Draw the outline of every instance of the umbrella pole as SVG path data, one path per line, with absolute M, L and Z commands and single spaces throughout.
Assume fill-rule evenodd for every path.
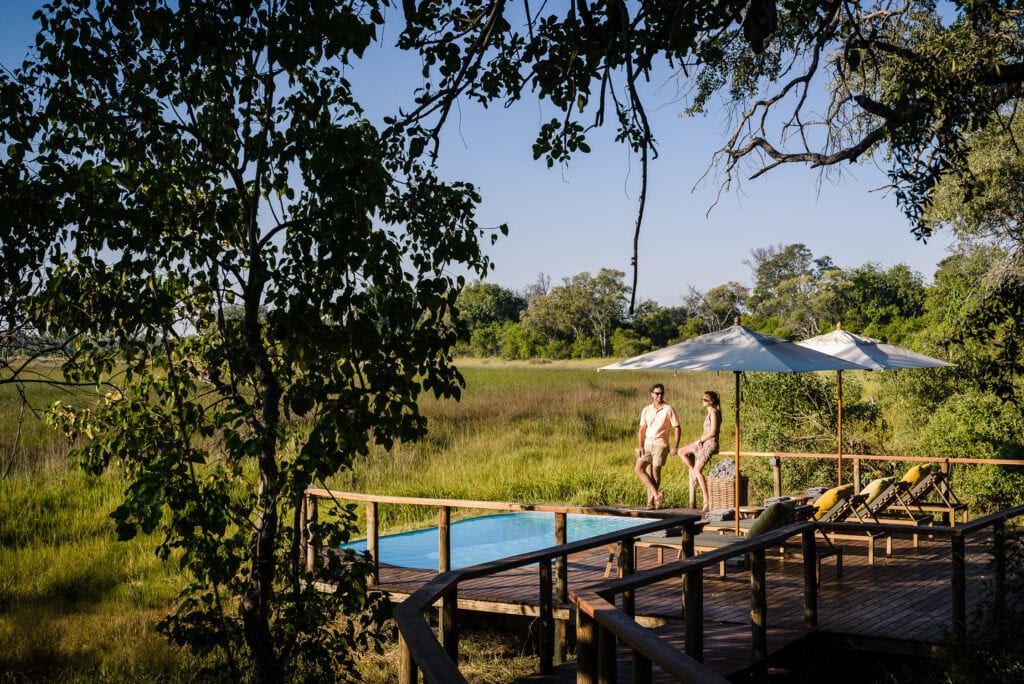
M 842 468 L 843 458 L 842 421 L 843 417 L 842 400 L 842 370 L 837 370 L 837 377 L 838 414 L 838 468 L 837 485 L 842 485 Z
M 734 371 L 735 377 L 735 464 L 734 500 L 735 506 L 734 515 L 735 533 L 738 537 L 740 533 L 739 517 L 740 519 L 740 411 L 739 405 L 740 399 L 740 371 Z

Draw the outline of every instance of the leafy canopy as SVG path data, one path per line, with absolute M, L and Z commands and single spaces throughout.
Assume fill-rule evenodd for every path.
M 193 580 L 161 630 L 203 653 L 215 651 L 227 675 L 271 682 L 289 676 L 332 678 L 351 669 L 348 654 L 373 628 L 355 618 L 367 604 L 365 559 L 318 558 L 315 576 L 338 586 L 337 593 L 317 593 L 297 561 L 304 534 L 323 546 L 337 546 L 354 528 L 350 510 L 306 528 L 300 513 L 303 490 L 347 466 L 374 442 L 385 446 L 425 434 L 416 401 L 422 389 L 457 399 L 463 382 L 449 355 L 461 327 L 454 305 L 463 278 L 452 275 L 452 263 L 482 278 L 490 267 L 479 246 L 475 211 L 479 198 L 470 184 L 441 182 L 398 135 L 384 136 L 365 120 L 340 67 L 358 60 L 383 21 L 384 2 L 199 2 L 55 0 L 36 14 L 40 27 L 34 53 L 22 68 L 0 74 L 0 137 L 5 141 L 2 174 L 4 260 L 16 256 L 23 289 L 10 293 L 37 330 L 75 344 L 63 370 L 68 378 L 101 385 L 101 401 L 82 411 L 58 406 L 54 418 L 80 440 L 79 459 L 93 473 L 117 462 L 133 480 L 113 516 L 123 540 L 141 531 L 161 531 L 160 555 L 180 563 Z

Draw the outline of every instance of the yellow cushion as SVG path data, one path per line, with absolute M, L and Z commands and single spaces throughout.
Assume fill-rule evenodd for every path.
M 761 512 L 748 529 L 746 536 L 751 537 L 761 534 L 783 525 L 787 524 L 792 517 L 795 509 L 795 504 L 791 501 L 782 501 L 772 503 Z
M 876 499 L 892 484 L 895 482 L 895 477 L 884 477 L 873 480 L 861 490 L 861 494 L 867 495 L 863 505 L 869 505 Z
M 850 496 L 853 494 L 853 484 L 846 484 L 829 489 L 818 498 L 814 504 L 816 510 L 811 519 L 815 520 L 819 519 L 841 500 Z
M 917 485 L 920 480 L 925 476 L 934 472 L 937 467 L 936 464 L 926 463 L 913 466 L 907 471 L 902 480 L 908 483 L 910 489 Z

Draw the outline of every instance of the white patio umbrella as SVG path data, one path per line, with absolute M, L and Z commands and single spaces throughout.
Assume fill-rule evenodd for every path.
M 772 372 L 791 372 L 865 369 L 862 365 L 791 343 L 779 338 L 745 328 L 737 322 L 730 328 L 710 333 L 597 369 L 602 370 L 698 370 L 733 371 L 735 375 L 735 503 L 736 534 L 739 530 L 740 419 L 739 411 L 740 389 L 740 374 L 745 371 Z
M 870 370 L 903 369 L 955 366 L 953 364 L 870 338 L 843 330 L 841 323 L 837 323 L 835 331 L 798 342 L 800 346 L 856 363 Z M 837 399 L 838 469 L 837 483 L 842 485 L 842 369 L 837 369 Z

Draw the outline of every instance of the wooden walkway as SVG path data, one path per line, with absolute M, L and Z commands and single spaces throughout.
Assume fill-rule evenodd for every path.
M 923 648 L 939 642 L 952 625 L 950 541 L 923 537 L 915 549 L 910 539 L 894 538 L 892 557 L 877 553 L 874 567 L 867 564 L 867 542 L 843 540 L 843 578 L 837 581 L 834 557 L 824 560 L 818 599 L 818 631 L 875 641 L 893 641 Z M 726 677 L 750 668 L 750 580 L 740 563 L 730 565 L 726 578 L 719 578 L 717 566 L 704 573 L 705 663 Z M 798 537 L 787 548 L 785 558 L 769 555 L 767 567 L 769 648 L 772 653 L 805 636 L 809 629 L 804 625 L 802 564 Z M 459 584 L 459 609 L 528 615 L 537 615 L 537 568 L 533 566 Z M 682 648 L 681 581 L 672 580 L 645 587 L 636 593 L 636 620 Z M 990 534 L 967 539 L 967 609 L 969 617 L 984 597 L 992 578 L 987 550 Z M 381 565 L 379 588 L 399 601 L 433 577 L 435 573 Z M 569 557 L 569 588 L 591 585 L 603 579 L 609 552 L 595 551 Z M 651 548 L 638 549 L 638 570 L 657 565 L 657 552 Z M 525 681 L 574 681 L 574 671 L 563 666 L 551 677 L 534 676 Z M 572 618 L 568 608 L 561 608 L 555 616 Z

